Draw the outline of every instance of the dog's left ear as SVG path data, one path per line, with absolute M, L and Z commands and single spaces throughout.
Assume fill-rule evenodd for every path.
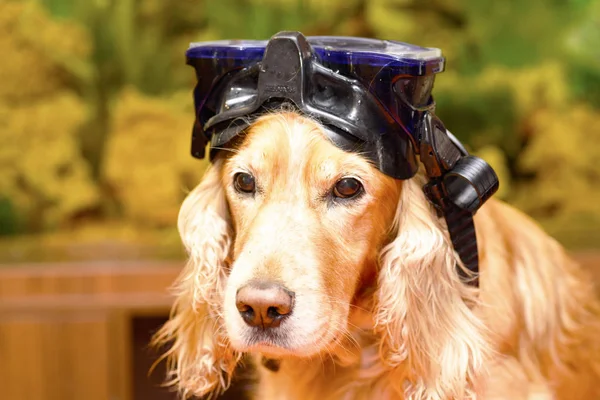
M 181 207 L 178 224 L 180 234 L 189 256 L 188 263 L 174 284 L 175 300 L 169 321 L 160 329 L 153 339 L 153 344 L 170 346 L 163 358 L 167 359 L 168 380 L 167 385 L 176 387 L 184 397 L 218 393 L 227 388 L 230 379 L 239 357 L 229 346 L 222 327 L 221 305 L 227 277 L 228 258 L 233 235 L 227 203 L 221 180 L 222 161 L 216 161 L 207 171 L 202 181 L 188 196 Z
M 381 335 L 380 356 L 389 369 L 391 382 L 396 382 L 397 389 L 405 398 L 450 399 L 465 399 L 473 390 L 471 384 L 490 352 L 483 324 L 469 308 L 476 302 L 478 290 L 470 287 L 461 282 L 456 269 L 457 256 L 453 249 L 446 226 L 426 199 L 422 190 L 424 179 L 420 175 L 404 183 L 394 223 L 395 239 L 383 249 L 380 258 L 380 269 L 376 299 L 375 320 L 376 331 Z

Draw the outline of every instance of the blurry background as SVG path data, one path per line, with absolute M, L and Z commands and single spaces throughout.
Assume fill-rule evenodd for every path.
M 300 30 L 307 35 L 354 35 L 399 40 L 442 49 L 447 59 L 446 72 L 437 76 L 434 91 L 438 113 L 449 129 L 474 152 L 492 164 L 500 176 L 501 188 L 498 196 L 528 213 L 571 250 L 581 252 L 600 248 L 600 0 L 505 0 L 501 2 L 474 0 L 183 0 L 0 0 L 0 262 L 9 273 L 0 284 L 0 303 L 17 315 L 51 306 L 50 295 L 70 313 L 79 296 L 96 293 L 115 310 L 123 310 L 123 304 L 156 305 L 152 318 L 162 318 L 168 300 L 155 300 L 180 266 L 182 253 L 175 227 L 177 210 L 186 193 L 199 181 L 207 164 L 188 155 L 193 115 L 191 91 L 195 82 L 193 69 L 185 65 L 184 53 L 190 41 L 237 38 L 266 39 L 279 30 Z M 130 279 L 112 286 L 93 283 L 96 275 L 109 280 L 122 273 Z M 161 268 L 168 270 L 151 289 L 142 285 Z M 0 372 L 0 398 L 36 400 L 41 394 L 3 396 Z M 103 343 L 109 344 L 116 325 L 111 313 Z M 170 262 L 148 272 L 139 260 Z M 141 325 L 141 344 L 154 325 L 142 320 Z M 78 396 L 64 388 L 61 399 L 92 398 L 88 395 Z M 67 281 L 43 282 L 64 273 Z M 133 336 L 136 331 L 129 322 L 123 332 Z M 51 263 L 52 268 L 40 272 L 39 262 Z M 140 284 L 133 301 L 127 291 Z M 109 301 L 106 292 L 123 296 Z M 97 266 L 98 260 L 109 261 L 103 268 Z M 14 331 L 15 341 L 26 331 Z M 111 392 L 117 384 L 108 379 Z
M 527 211 L 569 247 L 595 247 L 600 241 L 600 0 L 509 0 L 501 2 L 430 0 L 227 0 L 212 1 L 106 0 L 1 0 L 0 5 L 0 176 L 0 233 L 5 238 L 78 232 L 78 240 L 157 240 L 165 246 L 177 245 L 177 238 L 171 236 L 178 207 L 185 194 L 199 179 L 206 165 L 188 156 L 193 113 L 191 93 L 194 83 L 193 69 L 185 65 L 184 53 L 190 41 L 236 38 L 267 38 L 281 29 L 301 30 L 304 34 L 356 35 L 400 40 L 441 48 L 447 59 L 447 71 L 437 76 L 434 93 L 442 120 L 471 150 L 490 161 L 502 177 L 499 196 Z

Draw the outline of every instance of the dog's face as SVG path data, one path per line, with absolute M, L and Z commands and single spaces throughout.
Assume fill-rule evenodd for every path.
M 398 181 L 381 173 L 359 154 L 344 152 L 331 143 L 323 126 L 297 113 L 282 111 L 259 118 L 240 138 L 232 149 L 222 150 L 197 187 L 186 198 L 179 213 L 178 228 L 190 259 L 175 283 L 175 301 L 171 317 L 154 338 L 155 345 L 168 344 L 169 376 L 182 393 L 202 396 L 225 389 L 243 352 L 255 352 L 274 357 L 309 357 L 328 353 L 335 361 L 350 365 L 364 362 L 362 348 L 378 349 L 374 357 L 367 357 L 375 370 L 391 372 L 398 392 L 419 398 L 419 393 L 435 393 L 437 398 L 464 398 L 467 385 L 480 370 L 484 359 L 491 353 L 480 319 L 468 307 L 477 301 L 478 292 L 462 283 L 456 271 L 457 258 L 443 223 L 421 190 L 426 181 L 423 170 L 410 180 Z M 357 325 L 364 340 L 351 342 Z M 405 387 L 404 383 L 411 379 L 414 385 Z
M 280 113 L 263 117 L 252 126 L 239 146 L 225 157 L 220 179 L 225 191 L 234 232 L 230 269 L 224 297 L 223 316 L 228 338 L 232 346 L 239 351 L 254 351 L 269 355 L 309 356 L 326 350 L 346 334 L 350 318 L 362 296 L 361 292 L 374 283 L 379 252 L 390 236 L 390 228 L 400 196 L 401 183 L 378 172 L 364 157 L 343 151 L 332 144 L 321 127 L 310 120 L 293 113 Z

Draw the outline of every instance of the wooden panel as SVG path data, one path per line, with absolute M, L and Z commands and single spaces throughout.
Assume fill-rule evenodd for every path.
M 132 328 L 131 324 L 132 316 L 132 310 L 124 310 L 122 311 L 111 311 L 108 327 L 108 346 L 107 350 L 108 362 L 108 384 L 113 397 L 109 399 L 122 400 L 136 400 L 133 396 L 133 372 L 132 357 L 134 344 L 131 339 L 132 337 Z
M 56 264 L 0 266 L 0 399 L 21 400 L 133 400 L 133 346 L 132 321 L 135 316 L 154 315 L 167 316 L 173 300 L 166 290 L 181 268 L 181 263 L 127 263 Z M 151 385 L 148 379 L 136 385 Z
M 109 351 L 111 343 L 110 336 L 111 327 L 108 315 L 102 312 L 94 313 L 55 313 L 51 315 L 28 315 L 20 317 L 0 317 L 0 384 L 2 398 L 13 400 L 81 400 L 104 400 L 111 399 L 128 400 L 126 389 L 110 383 Z

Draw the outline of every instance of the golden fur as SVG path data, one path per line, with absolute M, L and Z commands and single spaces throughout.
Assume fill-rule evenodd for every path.
M 414 400 L 487 399 L 538 399 L 583 400 L 600 399 L 600 314 L 591 279 L 567 256 L 561 246 L 524 215 L 498 200 L 490 200 L 475 216 L 480 254 L 480 289 L 462 284 L 455 268 L 457 260 L 443 219 L 438 218 L 422 193 L 423 173 L 405 182 L 386 177 L 357 154 L 344 152 L 330 143 L 318 122 L 284 109 L 257 119 L 233 151 L 223 151 L 182 205 L 178 227 L 190 258 L 175 285 L 176 300 L 171 317 L 154 339 L 157 344 L 171 343 L 167 354 L 170 381 L 184 396 L 218 394 L 228 387 L 235 367 L 247 353 L 256 359 L 262 354 L 281 360 L 281 369 L 274 373 L 256 363 L 259 377 L 253 398 L 266 400 L 409 399 Z M 254 345 L 248 338 L 249 333 L 235 307 L 235 292 L 242 284 L 257 277 L 279 281 L 296 292 L 295 310 L 282 328 L 286 346 Z M 340 177 L 356 177 L 364 184 L 365 195 L 345 205 L 331 205 L 324 197 Z M 237 171 L 253 173 L 261 189 L 254 199 L 244 198 L 234 192 L 231 179 Z

